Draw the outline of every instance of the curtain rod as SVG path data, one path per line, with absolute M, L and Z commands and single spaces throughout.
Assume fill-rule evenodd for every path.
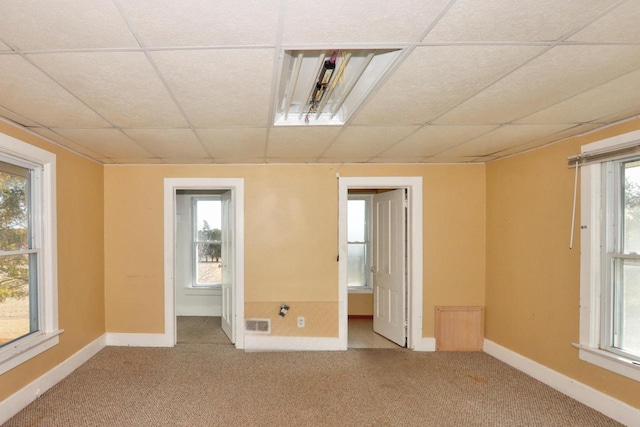
M 619 160 L 636 155 L 640 155 L 640 141 L 634 141 L 634 142 L 613 150 L 597 150 L 572 156 L 568 158 L 568 167 L 571 168 L 578 166 L 583 166 L 595 163 L 614 160 Z

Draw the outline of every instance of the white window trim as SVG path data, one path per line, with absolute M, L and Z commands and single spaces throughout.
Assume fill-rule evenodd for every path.
M 366 194 L 348 194 L 348 200 L 365 200 L 367 204 L 366 208 L 367 222 L 367 236 L 368 241 L 367 248 L 367 267 L 366 271 L 367 279 L 367 285 L 355 287 L 353 286 L 348 287 L 348 293 L 353 294 L 373 294 L 373 274 L 370 269 L 373 260 L 371 238 L 373 232 L 372 227 L 372 217 L 371 208 L 373 201 L 373 194 Z
M 42 258 L 39 267 L 39 331 L 28 335 L 5 346 L 0 349 L 0 375 L 38 355 L 59 343 L 59 336 L 63 331 L 58 329 L 57 258 L 56 207 L 56 158 L 54 154 L 31 145 L 4 134 L 0 134 L 0 153 L 9 157 L 33 163 L 42 167 L 41 200 L 40 199 L 41 213 Z
M 601 301 L 602 255 L 601 248 L 603 244 L 602 216 L 604 216 L 602 198 L 602 174 L 604 165 L 598 162 L 581 167 L 581 259 L 580 282 L 580 343 L 573 345 L 579 349 L 579 359 L 635 380 L 640 382 L 640 367 L 632 360 L 611 352 L 601 349 Z M 586 153 L 615 148 L 636 141 L 640 141 L 640 130 L 628 133 L 583 146 L 581 152 Z
M 190 240 L 191 244 L 191 281 L 188 283 L 186 288 L 190 291 L 197 291 L 191 294 L 202 295 L 221 295 L 221 284 L 197 284 L 197 269 L 198 257 L 196 249 L 197 219 L 197 211 L 196 207 L 197 201 L 204 200 L 216 200 L 220 201 L 221 195 L 191 195 L 190 198 L 191 222 L 190 226 L 191 236 Z M 212 290 L 218 290 L 218 293 L 212 293 L 196 292 L 199 291 L 209 291 Z

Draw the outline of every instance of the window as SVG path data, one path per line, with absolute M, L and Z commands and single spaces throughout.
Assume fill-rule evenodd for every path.
M 215 196 L 197 197 L 192 197 L 192 213 L 193 217 L 192 226 L 193 237 L 192 242 L 192 255 L 194 276 L 193 287 L 207 287 L 220 286 L 222 282 L 222 263 L 221 200 L 220 195 Z
M 0 374 L 22 363 L 58 343 L 57 302 L 55 236 L 55 155 L 7 136 L 0 134 Z
M 581 225 L 582 230 L 581 265 L 581 302 L 580 355 L 581 359 L 640 381 L 640 156 L 628 148 L 633 145 L 640 145 L 640 131 L 585 146 L 581 155 L 586 166 L 582 166 L 582 191 Z
M 348 214 L 347 235 L 348 250 L 347 254 L 348 260 L 347 266 L 348 274 L 348 286 L 350 291 L 355 292 L 361 291 L 370 292 L 372 288 L 372 276 L 370 271 L 371 261 L 371 251 L 370 230 L 371 224 L 370 217 L 371 195 L 349 195 L 347 210 Z

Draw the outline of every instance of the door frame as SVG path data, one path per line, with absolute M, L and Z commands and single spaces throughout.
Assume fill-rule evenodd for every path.
M 230 190 L 234 209 L 234 218 L 235 226 L 233 257 L 233 297 L 235 333 L 235 346 L 240 349 L 244 349 L 244 207 L 244 178 L 164 178 L 164 329 L 165 341 L 174 346 L 177 340 L 175 306 L 175 272 L 176 220 L 176 190 Z
M 339 212 L 338 217 L 338 246 L 339 293 L 338 297 L 339 307 L 339 335 L 340 347 L 346 350 L 348 346 L 348 292 L 347 269 L 347 220 L 348 190 L 353 189 L 406 189 L 408 202 L 406 235 L 407 241 L 407 281 L 406 285 L 407 293 L 407 348 L 415 350 L 423 350 L 422 324 L 423 312 L 423 220 L 422 177 L 338 177 Z

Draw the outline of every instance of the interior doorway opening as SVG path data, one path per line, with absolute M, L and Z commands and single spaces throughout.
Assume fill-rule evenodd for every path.
M 228 341 L 244 349 L 244 330 L 242 322 L 244 315 L 244 206 L 244 180 L 240 178 L 165 178 L 165 337 L 174 346 L 178 340 L 178 320 L 190 329 L 201 327 L 215 328 L 218 319 L 219 326 Z M 183 322 L 185 317 L 193 317 L 192 322 Z
M 364 241 L 353 240 L 355 235 L 349 236 L 349 195 L 372 193 L 371 211 L 370 262 L 366 271 L 360 266 L 360 275 L 368 276 L 371 281 L 370 290 L 360 290 L 364 294 L 370 292 L 372 296 L 372 329 L 397 345 L 414 349 L 421 346 L 422 334 L 422 177 L 339 177 L 339 283 L 340 324 L 339 339 L 344 349 L 349 348 L 349 296 L 356 294 L 353 290 L 354 265 L 350 265 L 349 259 L 354 260 L 357 253 L 362 254 Z

